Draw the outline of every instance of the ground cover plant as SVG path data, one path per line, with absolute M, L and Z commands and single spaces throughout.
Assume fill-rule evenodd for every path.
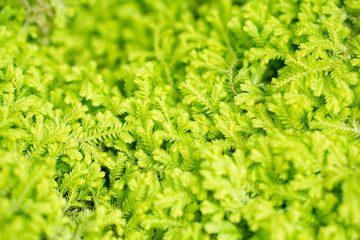
M 356 0 L 187 0 L 180 1 L 164 0 L 0 0 L 0 239 L 191 239 L 196 240 L 225 239 L 360 239 L 360 90 L 359 79 L 360 57 L 360 2 Z

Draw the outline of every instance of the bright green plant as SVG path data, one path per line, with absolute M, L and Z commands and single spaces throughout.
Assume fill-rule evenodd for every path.
M 360 90 L 359 79 L 360 57 L 360 2 L 356 0 L 186 0 L 182 1 L 160 0 L 79 0 L 26 0 L 22 1 L 2 0 L 0 4 L 0 239 L 194 239 L 254 239 L 360 239 Z

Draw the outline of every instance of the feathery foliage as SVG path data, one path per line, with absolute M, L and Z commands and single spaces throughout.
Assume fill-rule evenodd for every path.
M 360 57 L 360 3 L 356 0 L 190 0 L 179 1 L 161 0 L 107 1 L 95 0 L 1 0 L 0 5 L 0 239 L 191 239 L 195 240 L 272 239 L 360 239 L 360 87 L 359 83 Z

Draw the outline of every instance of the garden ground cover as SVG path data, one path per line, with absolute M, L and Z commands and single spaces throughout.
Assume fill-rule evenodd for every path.
M 360 2 L 356 0 L 188 0 L 181 1 L 163 0 L 78 0 L 0 0 L 0 239 L 191 239 L 195 240 L 272 239 L 360 239 L 360 90 L 359 79 L 360 57 Z

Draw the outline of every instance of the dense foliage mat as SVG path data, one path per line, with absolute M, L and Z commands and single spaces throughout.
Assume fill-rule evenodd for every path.
M 360 90 L 359 79 L 360 57 L 360 0 L 184 0 L 180 1 L 166 0 L 0 0 L 0 239 L 194 239 L 277 239 L 360 239 Z

